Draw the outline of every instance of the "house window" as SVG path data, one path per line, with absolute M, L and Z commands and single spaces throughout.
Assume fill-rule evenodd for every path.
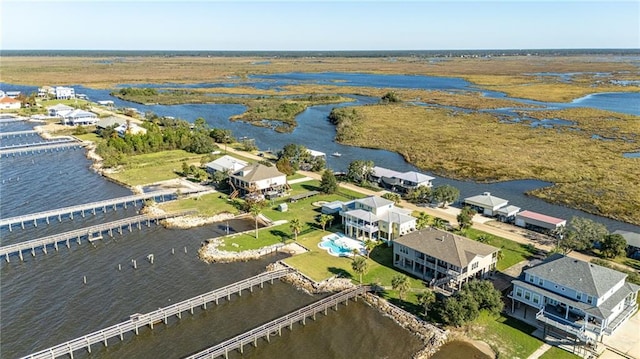
M 540 303 L 540 296 L 538 294 L 534 294 L 533 297 L 533 303 L 538 304 Z
M 400 247 L 399 251 L 404 254 L 408 254 L 409 252 L 408 253 L 408 248 L 406 247 Z
M 543 286 L 544 282 L 542 278 L 538 278 L 538 284 L 539 286 Z
M 472 264 L 471 269 L 472 270 L 477 269 L 479 264 L 480 263 L 476 262 Z
M 516 287 L 516 296 L 518 297 L 522 297 L 523 293 L 523 289 L 518 287 L 517 289 Z
M 525 291 L 525 296 L 523 297 L 527 300 L 530 300 L 531 298 L 531 293 L 529 291 Z
M 579 301 L 583 300 L 582 299 L 582 294 L 579 292 L 577 292 L 576 295 L 576 299 Z
M 535 281 L 535 276 L 529 276 L 529 282 L 534 283 Z
M 592 304 L 594 304 L 594 298 L 592 296 L 588 296 L 587 299 L 587 303 Z

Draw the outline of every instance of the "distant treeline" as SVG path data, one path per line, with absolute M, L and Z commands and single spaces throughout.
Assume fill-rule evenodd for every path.
M 285 58 L 308 57 L 444 57 L 479 56 L 520 56 L 524 55 L 541 56 L 607 55 L 640 55 L 640 49 L 487 49 L 485 50 L 394 50 L 342 51 L 193 51 L 147 50 L 143 51 L 121 50 L 2 50 L 1 56 L 57 56 L 80 57 L 127 57 L 131 56 L 140 57 L 182 57 L 186 56 L 195 57 L 269 57 L 274 58 L 281 57 Z

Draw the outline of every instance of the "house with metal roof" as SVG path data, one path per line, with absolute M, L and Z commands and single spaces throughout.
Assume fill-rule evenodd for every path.
M 594 344 L 606 335 L 611 335 L 617 328 L 634 314 L 638 308 L 636 300 L 640 286 L 627 282 L 627 274 L 591 263 L 556 254 L 550 257 L 540 264 L 525 270 L 519 278 L 512 281 L 513 289 L 509 295 L 512 300 L 512 312 L 518 307 L 532 308 L 536 313 L 537 325 L 542 328 L 545 334 L 551 331 L 565 335 L 586 344 Z
M 411 215 L 411 211 L 396 207 L 394 202 L 378 196 L 371 196 L 364 198 L 355 200 L 344 204 L 343 209 L 340 213 L 342 217 L 342 222 L 344 226 L 344 233 L 350 237 L 358 239 L 362 238 L 371 240 L 376 239 L 382 240 L 390 242 L 403 235 L 416 229 L 416 218 Z
M 204 165 L 209 173 L 213 174 L 217 172 L 232 173 L 240 170 L 249 164 L 245 161 L 241 160 L 229 155 L 225 155 L 221 157 Z
M 244 167 L 230 174 L 230 183 L 234 191 L 243 196 L 249 195 L 258 198 L 274 198 L 280 196 L 285 193 L 288 186 L 285 174 L 281 173 L 276 167 L 271 167 L 256 163 Z
M 466 282 L 474 278 L 479 279 L 485 278 L 495 271 L 499 249 L 492 246 L 441 230 L 430 227 L 409 233 L 393 241 L 393 259 L 394 267 L 398 268 L 428 282 L 431 287 L 440 287 L 449 291 L 456 291 Z
M 622 230 L 617 230 L 612 233 L 614 234 L 618 234 L 622 236 L 625 240 L 627 244 L 627 256 L 631 258 L 640 259 L 640 233 Z
M 401 172 L 396 171 L 377 166 L 374 166 L 370 178 L 374 182 L 376 182 L 385 188 L 390 189 L 395 191 L 406 192 L 421 186 L 432 187 L 432 180 L 435 178 L 415 171 Z
M 531 211 L 526 210 L 516 214 L 515 221 L 515 225 L 521 227 L 540 232 L 550 232 L 555 230 L 561 227 L 565 227 L 567 223 L 565 219 L 557 218 L 539 213 Z
M 483 194 L 466 198 L 462 201 L 467 205 L 476 210 L 477 212 L 486 216 L 490 216 L 492 217 L 498 215 L 498 210 L 508 205 L 508 200 L 504 199 L 494 196 L 489 192 L 484 192 Z

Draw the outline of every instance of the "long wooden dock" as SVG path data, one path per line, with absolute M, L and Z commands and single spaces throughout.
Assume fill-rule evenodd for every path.
M 52 143 L 54 141 L 50 141 L 48 145 L 47 142 L 42 142 L 39 144 L 34 144 L 28 147 L 22 146 L 15 148 L 11 147 L 11 148 L 0 149 L 0 157 L 7 157 L 11 155 L 16 156 L 16 155 L 29 154 L 52 152 L 69 149 L 77 149 L 85 147 L 87 145 L 85 142 L 71 141 L 60 142 Z
M 47 255 L 47 246 L 52 244 L 57 252 L 59 243 L 64 243 L 69 249 L 71 240 L 76 240 L 79 245 L 82 239 L 90 241 L 101 238 L 105 232 L 112 237 L 114 230 L 123 235 L 123 229 L 127 228 L 131 232 L 134 226 L 140 229 L 144 223 L 148 227 L 154 222 L 169 218 L 177 217 L 194 213 L 194 211 L 180 212 L 149 216 L 145 215 L 141 215 L 75 230 L 28 241 L 0 247 L 0 257 L 4 256 L 7 262 L 10 262 L 10 255 L 14 254 L 18 255 L 21 261 L 23 260 L 23 251 L 30 251 L 34 257 L 36 253 L 36 249 L 41 248 L 43 253 Z
M 128 196 L 107 200 L 78 205 L 47 211 L 39 212 L 26 215 L 0 219 L 0 227 L 8 227 L 11 232 L 14 225 L 20 225 L 23 229 L 26 223 L 33 223 L 37 228 L 38 220 L 45 220 L 48 225 L 51 218 L 57 218 L 61 222 L 63 216 L 68 216 L 72 220 L 74 213 L 80 213 L 83 218 L 87 211 L 95 215 L 97 210 L 102 210 L 104 214 L 110 208 L 116 210 L 118 206 L 122 206 L 126 209 L 128 204 L 131 203 L 136 207 L 138 202 L 142 203 L 144 200 L 152 198 L 162 201 L 177 195 L 177 190 L 163 190 Z M 198 192 L 193 190 L 188 190 L 180 192 L 184 194 Z
M 198 296 L 145 314 L 132 314 L 129 320 L 55 346 L 29 355 L 22 358 L 55 358 L 61 356 L 68 355 L 73 359 L 73 352 L 80 349 L 86 349 L 91 353 L 91 345 L 102 342 L 107 347 L 109 338 L 120 337 L 120 340 L 124 340 L 124 334 L 133 331 L 137 335 L 142 327 L 148 326 L 153 330 L 154 324 L 162 322 L 167 324 L 168 318 L 175 315 L 180 318 L 183 312 L 189 311 L 193 314 L 195 308 L 200 307 L 206 309 L 207 304 L 214 302 L 218 304 L 220 298 L 230 300 L 232 294 L 241 295 L 244 290 L 252 291 L 255 286 L 263 287 L 265 282 L 273 283 L 273 281 L 291 273 L 292 269 L 284 269 L 275 271 L 267 272 Z
M 286 315 L 241 334 L 237 336 L 186 358 L 187 359 L 199 359 L 206 358 L 213 359 L 223 356 L 227 359 L 230 351 L 238 350 L 243 354 L 243 347 L 248 344 L 252 344 L 257 347 L 258 339 L 264 338 L 268 342 L 271 335 L 280 335 L 283 328 L 293 329 L 293 324 L 300 322 L 304 325 L 307 318 L 312 318 L 315 320 L 316 314 L 322 312 L 326 315 L 328 314 L 328 309 L 333 307 L 337 310 L 340 303 L 348 304 L 349 300 L 365 293 L 369 288 L 364 286 L 360 286 L 353 289 L 340 292 L 304 307 Z
M 24 131 L 2 132 L 0 132 L 0 138 L 5 137 L 19 137 L 36 135 L 38 132 L 34 130 L 26 130 Z

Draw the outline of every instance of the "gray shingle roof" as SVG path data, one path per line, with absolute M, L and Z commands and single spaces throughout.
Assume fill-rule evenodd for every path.
M 635 247 L 640 248 L 640 233 L 639 233 L 628 231 L 621 230 L 617 230 L 612 233 L 615 234 L 619 234 L 623 236 L 627 244 L 627 245 Z
M 396 242 L 430 256 L 444 261 L 462 268 L 464 267 L 477 256 L 486 256 L 498 251 L 498 248 L 447 232 L 430 227 L 424 229 L 412 232 L 397 239 Z
M 537 276 L 555 283 L 595 297 L 600 297 L 610 290 L 616 284 L 625 279 L 627 275 L 618 271 L 561 255 L 553 255 L 541 264 L 532 268 L 525 270 L 526 273 Z
M 282 176 L 286 176 L 279 171 L 278 171 L 276 167 L 270 167 L 257 163 L 256 164 L 252 164 L 245 167 L 233 174 L 233 177 L 236 177 L 248 183 Z

